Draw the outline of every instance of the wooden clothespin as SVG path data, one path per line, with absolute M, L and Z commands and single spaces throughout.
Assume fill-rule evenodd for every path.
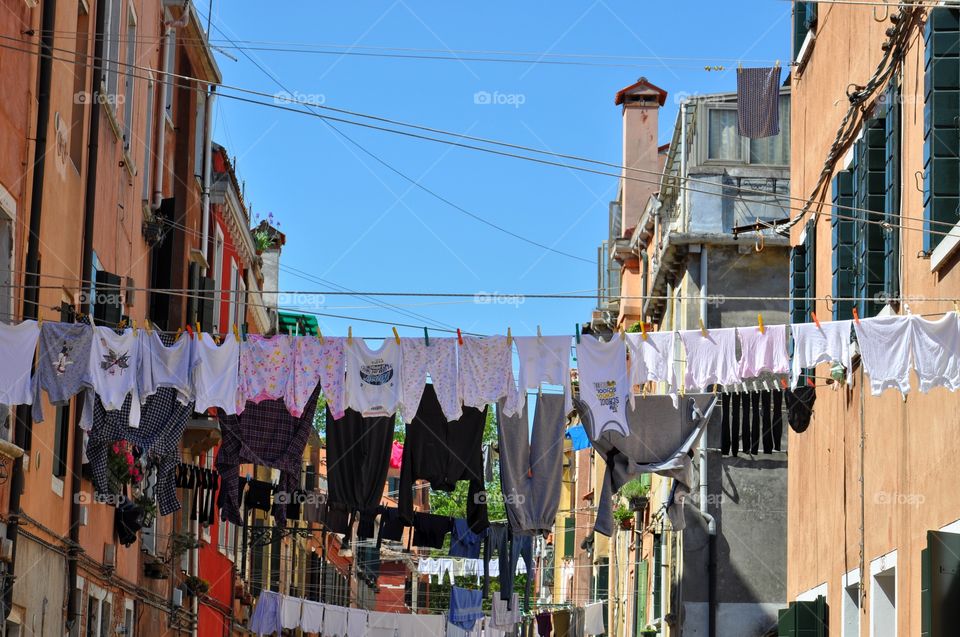
M 397 345 L 400 345 L 400 338 L 396 327 L 393 327 L 392 329 L 395 341 Z
M 125 330 L 127 322 L 126 319 L 121 319 L 121 320 L 117 326 L 121 331 Z
M 41 315 L 38 319 L 37 324 L 38 322 L 38 328 L 39 330 L 42 326 L 43 322 L 43 318 Z
M 183 332 L 183 330 L 182 328 L 178 328 L 174 340 L 175 343 L 177 341 Z
M 239 333 L 239 330 L 237 324 L 233 324 L 233 333 L 238 344 L 241 340 Z
M 811 311 L 810 316 L 818 328 L 818 329 L 822 329 L 819 321 L 815 312 Z
M 194 335 L 192 327 L 188 324 L 185 327 L 185 328 L 191 340 L 194 338 Z
M 196 324 L 196 330 L 197 338 L 198 340 L 202 340 L 202 332 L 201 327 L 199 321 L 197 321 Z
M 758 313 L 758 324 L 760 333 L 763 334 L 765 333 L 765 328 L 763 320 L 762 313 Z
M 708 337 L 708 331 L 705 326 L 702 318 L 700 318 L 699 321 L 700 330 L 702 334 L 703 337 Z
M 133 334 L 136 335 L 137 333 L 137 324 L 136 320 L 133 320 L 132 322 L 132 326 Z
M 508 325 L 507 334 L 507 345 L 509 348 L 512 344 L 512 336 L 511 329 Z
M 348 326 L 348 330 L 347 343 L 348 345 L 352 345 L 353 341 L 352 332 L 352 326 Z
M 957 300 L 954 300 L 953 303 L 954 312 L 960 314 L 960 305 Z
M 648 340 L 647 339 L 647 334 L 646 325 L 645 321 L 641 320 L 640 324 L 641 328 L 641 336 L 644 341 Z
M 621 338 L 621 340 L 625 340 L 625 334 L 626 334 L 624 326 L 623 327 L 622 323 L 619 329 L 619 333 Z
M 811 387 L 816 387 L 816 385 L 814 379 L 810 377 L 808 377 L 806 383 L 807 381 L 807 385 Z
M 577 344 L 579 345 L 581 341 L 581 332 L 579 323 L 578 322 L 575 326 L 575 339 Z
M 458 345 L 462 346 L 464 344 L 462 336 L 461 329 L 457 327 L 457 331 Z
M 152 324 L 149 319 L 145 319 L 144 324 L 145 322 L 145 330 L 146 328 L 148 334 L 152 336 L 153 334 L 153 329 Z
M 858 309 L 855 307 L 852 308 L 852 313 L 854 321 L 858 326 L 860 323 L 860 319 Z
M 781 387 L 785 390 L 788 389 L 788 383 L 786 379 L 787 378 L 781 377 L 780 380 Z
M 424 342 L 425 346 L 429 347 L 429 340 L 428 329 L 425 325 L 423 329 L 424 333 Z
M 319 342 L 324 345 L 324 338 L 321 330 L 319 326 L 319 324 L 317 330 Z
M 540 325 L 537 325 L 537 338 L 540 339 L 542 338 L 541 327 Z

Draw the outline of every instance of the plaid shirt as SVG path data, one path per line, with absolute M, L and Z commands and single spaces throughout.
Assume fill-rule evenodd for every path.
M 156 495 L 159 515 L 167 515 L 182 508 L 176 494 L 175 470 L 179 460 L 179 447 L 187 420 L 193 411 L 193 403 L 184 406 L 177 398 L 177 390 L 170 388 L 160 388 L 141 406 L 140 425 L 137 429 L 129 425 L 132 397 L 128 396 L 120 410 L 107 411 L 98 396 L 91 390 L 86 390 L 85 399 L 93 402 L 92 425 L 86 450 L 92 472 L 95 491 L 99 494 L 110 494 L 110 484 L 107 465 L 110 446 L 116 441 L 124 440 L 136 445 L 147 459 L 147 467 L 154 466 L 157 470 Z
M 239 464 L 252 463 L 280 470 L 281 474 L 273 511 L 276 522 L 282 526 L 286 521 L 286 496 L 299 486 L 303 451 L 311 431 L 320 391 L 319 383 L 308 400 L 300 419 L 291 415 L 282 400 L 265 400 L 258 403 L 249 402 L 241 415 L 227 415 L 219 410 L 222 441 L 216 460 L 216 468 L 221 477 L 221 487 L 218 502 L 222 519 L 238 524 L 243 523 L 239 507 Z

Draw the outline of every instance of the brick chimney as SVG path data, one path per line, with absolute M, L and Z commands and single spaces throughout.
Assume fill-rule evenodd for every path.
M 615 105 L 622 105 L 622 165 L 649 172 L 624 171 L 623 176 L 645 180 L 644 182 L 629 180 L 623 181 L 622 230 L 625 236 L 637 224 L 650 196 L 659 190 L 659 174 L 661 167 L 658 151 L 658 121 L 659 111 L 666 101 L 667 92 L 649 82 L 645 77 L 640 77 L 637 82 L 616 92 Z

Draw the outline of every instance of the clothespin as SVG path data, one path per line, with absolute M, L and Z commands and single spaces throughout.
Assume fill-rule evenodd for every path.
M 821 328 L 821 325 L 819 321 L 815 312 L 811 311 L 810 316 L 818 328 Z
M 191 339 L 191 341 L 194 337 L 193 330 L 192 328 L 188 323 L 185 327 L 188 334 Z
M 237 324 L 233 324 L 233 333 L 237 342 L 241 341 Z
M 762 313 L 758 313 L 758 324 L 760 333 L 763 334 L 765 333 L 765 327 L 763 321 Z
M 425 346 L 429 346 L 429 340 L 428 329 L 425 325 L 423 329 L 424 333 L 424 342 Z M 459 331 L 458 329 L 458 333 L 459 335 Z
M 148 334 L 152 336 L 153 332 L 153 328 L 151 323 L 149 319 L 145 319 L 145 329 L 147 330 Z
M 626 334 L 624 326 L 621 324 L 619 331 L 620 336 L 621 340 L 625 340 L 625 334 Z
M 240 327 L 242 340 L 245 342 L 247 339 L 247 328 L 245 324 Z
M 858 309 L 855 307 L 852 308 L 852 313 L 855 323 L 859 325 L 860 323 L 860 319 Z
M 137 333 L 137 324 L 136 320 L 133 320 L 132 322 L 132 326 L 133 334 L 136 335 Z
M 458 345 L 462 346 L 464 344 L 461 331 L 460 328 L 457 328 L 457 331 Z
M 126 319 L 122 319 L 117 326 L 121 331 L 125 329 L 127 323 Z
M 541 327 L 540 325 L 537 325 L 537 338 L 540 339 L 542 338 Z
M 348 332 L 347 343 L 348 345 L 352 345 L 353 340 L 352 333 L 352 326 L 348 326 Z
M 641 321 L 640 323 L 641 329 L 641 336 L 644 341 L 648 340 L 647 339 L 647 333 L 645 321 Z
M 703 336 L 704 337 L 708 337 L 708 331 L 705 326 L 702 318 L 699 319 L 699 324 L 701 332 Z
M 41 328 L 43 323 L 43 319 L 41 315 L 39 318 L 38 316 L 38 329 L 40 329 Z
M 324 344 L 324 338 L 322 334 L 322 332 L 318 325 L 317 331 L 318 333 L 318 338 L 321 344 Z
M 395 341 L 397 345 L 400 345 L 400 338 L 397 330 L 395 326 L 392 329 L 394 336 Z
M 808 377 L 807 380 L 807 384 L 811 387 L 815 387 L 816 385 L 813 379 L 813 378 Z
M 787 378 L 781 377 L 780 380 L 781 387 L 785 390 L 788 389 L 788 383 L 786 379 Z
M 512 328 L 508 327 L 507 332 L 507 345 L 509 348 L 512 344 L 512 336 L 511 329 Z
M 960 314 L 960 305 L 957 300 L 954 300 L 953 303 L 954 312 Z
M 575 326 L 575 339 L 577 344 L 579 345 L 581 341 L 581 335 L 580 326 L 578 322 Z
M 775 62 L 775 68 L 779 68 L 780 66 L 780 61 L 778 58 Z
M 197 321 L 196 324 L 196 328 L 197 338 L 198 340 L 202 340 L 202 332 L 201 327 L 199 321 Z
M 178 329 L 175 336 L 174 342 L 176 342 L 182 334 L 183 330 L 182 328 L 178 328 Z

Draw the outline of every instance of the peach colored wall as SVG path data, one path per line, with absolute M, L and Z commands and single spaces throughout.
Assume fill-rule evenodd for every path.
M 897 549 L 897 631 L 902 635 L 920 633 L 920 551 L 925 545 L 925 533 L 960 518 L 960 493 L 947 482 L 960 448 L 960 421 L 957 417 L 958 396 L 938 389 L 925 396 L 912 392 L 904 403 L 898 395 L 889 391 L 880 397 L 860 394 L 863 378 L 858 368 L 852 390 L 818 389 L 813 421 L 805 434 L 790 432 L 788 482 L 788 600 L 827 581 L 831 636 L 840 635 L 841 576 L 860 565 L 861 494 L 860 489 L 861 399 L 864 437 L 863 483 L 864 571 L 868 576 L 865 614 L 861 614 L 861 635 L 868 635 L 871 599 L 869 584 L 870 560 Z M 809 196 L 848 103 L 844 95 L 848 83 L 864 84 L 876 68 L 888 24 L 873 21 L 870 7 L 820 4 L 816 44 L 806 68 L 793 82 L 792 196 Z M 914 174 L 923 169 L 923 35 L 916 34 L 902 69 L 903 104 L 902 215 L 922 219 L 922 194 L 914 186 Z M 951 309 L 951 304 L 923 299 L 960 296 L 960 277 L 951 263 L 939 274 L 930 273 L 930 261 L 920 256 L 923 233 L 904 229 L 902 233 L 902 290 L 913 313 L 939 313 Z M 826 214 L 818 221 L 816 292 L 820 297 L 831 292 L 831 237 L 829 219 Z M 820 317 L 830 317 L 830 306 L 821 300 L 817 305 Z M 816 375 L 825 376 L 828 369 L 821 364 Z M 792 234 L 796 244 L 800 226 Z
M 659 106 L 655 101 L 653 106 L 635 103 L 626 103 L 623 107 L 623 166 L 649 171 L 649 173 L 640 173 L 632 171 L 627 175 L 645 181 L 623 180 L 623 189 L 622 228 L 625 234 L 627 230 L 635 226 L 643 212 L 650 196 L 658 190 L 656 174 L 661 166 L 661 161 L 658 154 L 658 122 Z

